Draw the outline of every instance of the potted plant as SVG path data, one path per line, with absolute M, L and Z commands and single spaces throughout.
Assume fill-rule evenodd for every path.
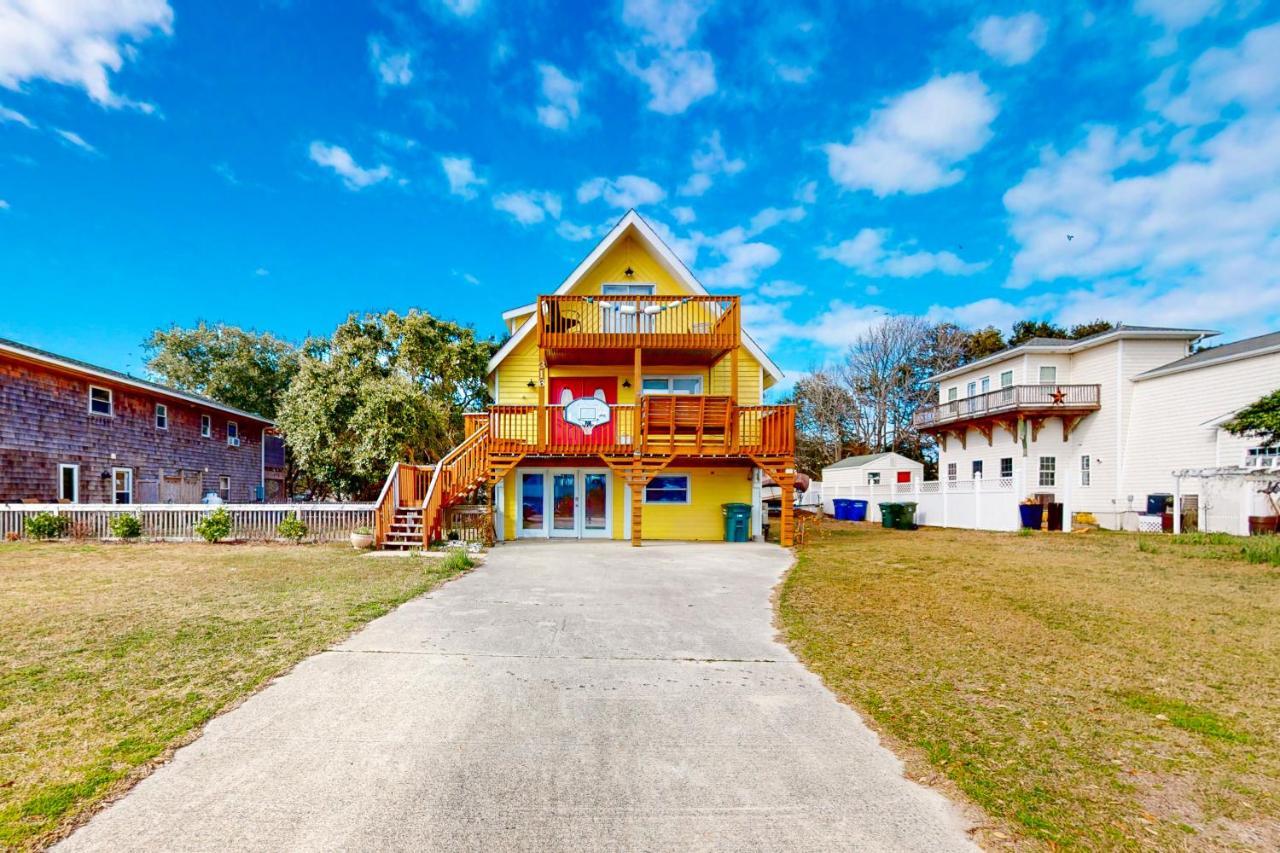
M 362 526 L 355 529 L 350 535 L 350 540 L 352 547 L 358 550 L 368 549 L 372 547 L 374 543 L 374 534 L 372 528 L 366 526 Z
M 1036 530 L 1041 529 L 1043 508 L 1039 501 L 1032 498 L 1025 498 L 1019 505 L 1020 520 L 1022 528 L 1032 530 Z

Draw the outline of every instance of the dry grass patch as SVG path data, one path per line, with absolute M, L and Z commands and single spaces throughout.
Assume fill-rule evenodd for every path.
M 92 545 L 20 543 L 0 545 L 0 847 L 39 847 L 70 825 L 209 720 L 303 658 L 324 649 L 358 627 L 466 568 L 456 562 L 424 559 L 365 559 L 348 549 L 324 546 Z
M 782 624 L 793 648 L 840 696 L 866 713 L 922 765 L 926 761 L 987 811 L 999 832 L 1033 846 L 1099 848 L 1280 848 L 1280 570 L 1238 540 L 1094 534 L 1022 536 L 930 528 L 911 533 L 843 523 L 803 549 L 778 598 Z

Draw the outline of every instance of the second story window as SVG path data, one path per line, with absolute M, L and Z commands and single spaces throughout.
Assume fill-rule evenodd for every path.
M 607 283 L 601 285 L 601 295 L 655 295 L 656 285 L 651 283 L 644 284 L 638 283 Z
M 1002 388 L 1011 387 L 1013 384 L 1013 370 L 1007 370 L 1000 373 L 1000 387 Z
M 695 395 L 702 394 L 702 376 L 645 376 L 642 381 L 642 392 L 648 394 L 672 394 Z
M 238 425 L 233 421 L 227 421 L 227 443 L 231 446 L 239 446 L 240 442 L 238 431 Z
M 211 417 L 208 415 L 201 415 L 201 421 L 200 432 L 201 436 L 207 438 L 211 437 L 212 431 Z
M 168 426 L 167 407 L 165 404 L 156 404 L 155 409 L 155 425 L 157 429 L 166 430 Z
M 1039 366 L 1039 382 L 1043 385 L 1049 385 L 1056 384 L 1057 380 L 1056 373 L 1056 366 L 1049 365 Z
M 113 393 L 110 389 L 94 386 L 90 386 L 89 391 L 89 412 L 96 415 L 111 416 L 113 412 Z

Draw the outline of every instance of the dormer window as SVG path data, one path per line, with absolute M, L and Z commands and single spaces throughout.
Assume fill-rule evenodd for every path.
M 113 412 L 113 393 L 111 389 L 94 386 L 89 387 L 89 412 L 94 415 L 111 416 Z

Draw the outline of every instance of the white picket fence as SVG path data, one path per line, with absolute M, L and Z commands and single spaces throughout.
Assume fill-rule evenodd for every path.
M 11 538 L 10 533 L 25 538 L 25 519 L 41 513 L 50 513 L 71 518 L 68 537 L 84 539 L 112 539 L 109 526 L 110 518 L 120 515 L 136 515 L 142 523 L 142 538 L 169 541 L 191 541 L 199 538 L 194 531 L 195 524 L 218 506 L 200 504 L 0 504 L 0 537 Z M 305 541 L 319 542 L 342 541 L 357 527 L 374 526 L 374 504 L 293 503 L 289 504 L 222 504 L 232 517 L 232 540 L 269 541 L 279 539 L 276 528 L 284 518 L 296 517 L 306 524 L 309 531 Z
M 1000 531 L 1013 531 L 1019 528 L 1018 496 L 1015 492 L 1013 478 L 994 478 L 986 481 L 979 478 L 973 480 L 929 481 L 867 485 L 836 485 L 824 483 L 822 497 L 824 512 L 834 514 L 834 500 L 838 498 L 868 500 L 868 520 L 879 524 L 881 515 L 878 504 L 882 502 L 913 502 L 917 504 L 915 523 L 924 526 L 954 527 Z

